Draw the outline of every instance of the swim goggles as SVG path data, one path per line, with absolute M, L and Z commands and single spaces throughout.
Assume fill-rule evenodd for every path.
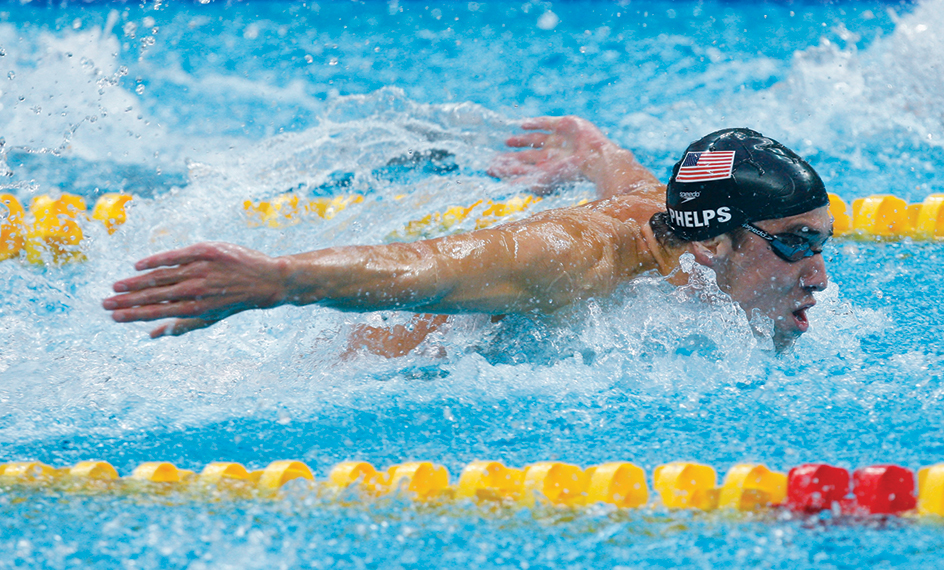
M 828 237 L 814 241 L 800 235 L 789 233 L 785 233 L 773 235 L 745 221 L 741 226 L 768 242 L 773 252 L 782 259 L 791 263 L 822 253 L 822 247 Z

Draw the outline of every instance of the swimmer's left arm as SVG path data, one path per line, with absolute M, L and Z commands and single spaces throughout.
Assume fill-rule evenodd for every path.
M 147 321 L 176 317 L 177 321 L 152 330 L 152 336 L 182 333 L 209 325 L 238 312 L 287 304 L 304 305 L 315 303 L 348 311 L 403 310 L 432 313 L 482 312 L 491 314 L 537 311 L 550 312 L 577 299 L 606 294 L 638 267 L 637 247 L 638 227 L 604 208 L 586 207 L 547 211 L 526 220 L 464 234 L 404 244 L 338 247 L 275 258 L 231 244 L 207 243 L 152 256 L 136 263 L 136 270 L 149 272 L 114 283 L 115 295 L 102 303 L 118 322 Z
M 639 227 L 634 220 L 619 217 L 620 208 L 603 205 L 550 210 L 521 221 L 469 233 L 410 243 L 355 247 L 316 251 L 285 258 L 290 267 L 286 290 L 286 302 L 299 305 L 316 303 L 344 310 L 365 311 L 393 309 L 445 314 L 476 312 L 493 314 L 538 312 L 551 312 L 577 299 L 608 294 L 622 281 L 639 271 Z

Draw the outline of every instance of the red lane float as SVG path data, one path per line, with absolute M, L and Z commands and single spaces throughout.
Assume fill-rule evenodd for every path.
M 899 514 L 916 508 L 914 473 L 907 469 L 893 465 L 878 465 L 857 469 L 853 475 L 853 489 L 855 500 L 854 512 L 866 514 Z
M 834 504 L 839 506 L 849 493 L 850 476 L 846 469 L 825 464 L 805 464 L 791 469 L 788 474 L 786 506 L 794 510 L 811 513 L 833 508 Z

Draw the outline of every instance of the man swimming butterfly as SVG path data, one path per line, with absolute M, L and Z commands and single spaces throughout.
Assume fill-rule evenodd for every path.
M 544 188 L 581 176 L 595 183 L 602 199 L 583 205 L 540 212 L 525 219 L 467 233 L 409 243 L 337 247 L 275 258 L 228 243 L 202 243 L 138 260 L 136 270 L 149 272 L 115 282 L 115 295 L 102 302 L 117 323 L 175 318 L 153 330 L 150 336 L 177 335 L 208 326 L 238 312 L 287 305 L 317 304 L 347 311 L 399 310 L 442 315 L 462 313 L 510 314 L 554 311 L 582 300 L 610 295 L 623 283 L 653 269 L 681 286 L 688 276 L 676 270 L 684 253 L 715 272 L 718 286 L 752 318 L 763 316 L 773 321 L 773 345 L 781 351 L 810 327 L 806 312 L 815 304 L 813 293 L 826 288 L 827 274 L 821 252 L 833 230 L 824 183 L 810 165 L 780 143 L 745 128 L 717 130 L 688 146 L 665 186 L 628 151 L 619 147 L 588 122 L 574 117 L 543 117 L 523 124 L 528 133 L 510 138 L 509 146 L 525 149 L 502 156 L 491 171 L 502 177 L 527 176 Z M 406 343 L 414 347 L 434 325 Z

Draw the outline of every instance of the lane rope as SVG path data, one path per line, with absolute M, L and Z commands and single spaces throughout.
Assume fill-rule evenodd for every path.
M 215 500 L 227 492 L 235 497 L 272 497 L 288 482 L 301 479 L 322 496 L 361 502 L 395 494 L 420 503 L 445 503 L 459 500 L 530 508 L 538 504 L 575 508 L 604 503 L 627 509 L 662 506 L 668 510 L 683 509 L 748 511 L 781 509 L 810 514 L 828 510 L 845 515 L 944 515 L 944 463 L 922 468 L 917 473 L 897 465 L 873 465 L 850 472 L 844 468 L 821 463 L 802 464 L 782 474 L 757 463 L 737 464 L 729 469 L 720 486 L 713 467 L 693 462 L 678 461 L 658 466 L 652 471 L 652 494 L 643 469 L 629 462 L 610 462 L 585 468 L 558 461 L 538 462 L 519 469 L 508 467 L 497 461 L 474 461 L 464 467 L 457 481 L 452 481 L 446 467 L 427 461 L 406 462 L 380 471 L 366 461 L 347 461 L 336 464 L 324 480 L 316 480 L 312 470 L 301 461 L 279 460 L 260 470 L 249 470 L 237 462 L 212 462 L 199 473 L 181 469 L 168 462 L 144 462 L 123 478 L 114 467 L 105 461 L 82 461 L 71 467 L 56 468 L 37 461 L 0 463 L 0 493 L 25 488 L 51 488 L 61 492 L 163 494 L 179 490 L 195 497 L 210 495 Z

